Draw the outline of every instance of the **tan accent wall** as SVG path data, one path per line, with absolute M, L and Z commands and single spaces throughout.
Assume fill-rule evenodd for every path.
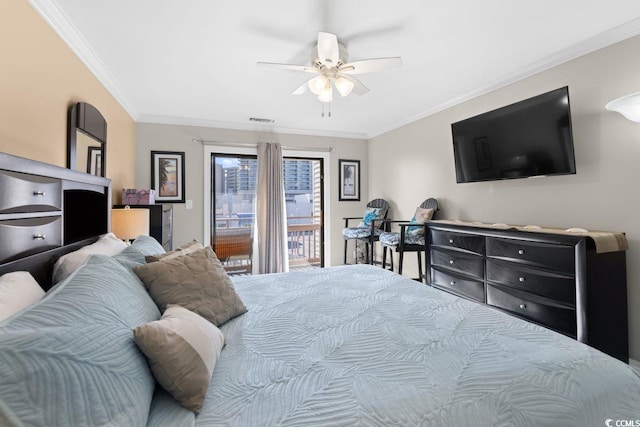
M 448 219 L 564 228 L 579 227 L 593 230 L 624 231 L 630 243 L 627 253 L 628 295 L 630 339 L 630 356 L 640 362 L 640 226 L 637 213 L 640 209 L 640 199 L 637 187 L 640 182 L 640 124 L 629 121 L 618 114 L 604 110 L 605 103 L 624 95 L 640 91 L 640 37 L 636 37 L 582 57 L 372 139 L 369 146 L 369 192 L 392 199 L 395 216 L 408 219 L 419 203 L 428 196 L 437 197 L 441 203 L 440 219 Z M 451 128 L 452 123 L 550 90 L 569 85 L 577 174 L 542 178 L 456 184 Z M 415 257 L 411 256 L 407 275 L 415 275 Z
M 104 116 L 108 124 L 107 137 L 106 176 L 112 180 L 114 202 L 118 202 L 122 187 L 133 187 L 135 162 L 135 122 L 81 61 L 26 0 L 0 1 L 0 151 L 60 166 L 66 167 L 67 111 L 70 106 L 81 101 L 94 105 Z

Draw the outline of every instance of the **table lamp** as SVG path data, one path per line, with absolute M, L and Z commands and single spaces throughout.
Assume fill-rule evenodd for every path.
M 123 208 L 117 209 L 112 209 L 112 232 L 120 239 L 128 243 L 132 240 L 141 235 L 149 235 L 149 209 L 137 208 L 131 209 L 128 205 Z

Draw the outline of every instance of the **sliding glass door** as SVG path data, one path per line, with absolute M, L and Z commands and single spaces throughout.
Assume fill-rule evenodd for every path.
M 211 153 L 211 216 L 210 221 L 211 245 L 226 270 L 230 273 L 250 274 L 252 269 L 255 201 L 257 170 L 257 157 L 253 155 L 222 154 Z M 323 159 L 285 157 L 283 163 L 287 224 L 287 242 L 290 269 L 324 267 L 323 200 Z
M 212 159 L 212 187 L 211 244 L 213 249 L 227 271 L 231 273 L 251 273 L 254 220 L 254 211 L 257 171 L 257 156 L 243 155 L 213 154 Z
M 291 269 L 309 267 L 324 267 L 323 253 L 323 187 L 322 183 L 323 177 L 323 170 L 322 159 L 314 159 L 285 157 L 283 161 L 287 224 L 287 234 L 289 257 L 289 264 Z

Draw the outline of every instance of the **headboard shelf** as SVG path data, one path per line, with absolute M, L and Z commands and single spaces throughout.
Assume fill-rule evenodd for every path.
M 95 241 L 97 236 L 110 232 L 111 181 L 108 179 L 0 152 L 0 274 L 20 270 L 30 271 L 44 289 L 51 287 L 51 273 L 53 265 L 59 256 Z

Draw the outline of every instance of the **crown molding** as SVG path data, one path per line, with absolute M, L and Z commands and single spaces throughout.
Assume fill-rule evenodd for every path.
M 199 119 L 169 116 L 153 115 L 142 114 L 138 118 L 137 123 L 145 123 L 188 126 L 193 126 L 223 129 L 273 133 L 328 137 L 366 140 L 368 136 L 364 133 L 341 132 L 335 131 L 326 131 L 314 129 L 305 129 L 282 127 L 268 125 L 246 124 L 219 121 L 204 119 Z
M 570 61 L 640 34 L 640 18 L 638 18 L 605 32 L 592 37 L 559 52 L 554 55 L 527 67 L 501 77 L 484 86 L 446 101 L 434 107 L 400 121 L 395 122 L 372 132 L 368 132 L 366 138 L 370 139 L 399 128 L 457 105 L 517 82 L 534 75 Z
M 359 139 L 371 139 L 480 96 L 522 80 L 526 78 L 631 37 L 640 34 L 640 18 L 631 21 L 565 49 L 550 57 L 519 70 L 501 77 L 484 86 L 451 99 L 407 118 L 373 130 L 359 133 L 290 128 L 282 128 L 198 119 L 140 114 L 134 106 L 125 92 L 110 73 L 95 52 L 54 0 L 28 0 L 32 6 L 71 49 L 136 122 L 211 127 L 227 129 L 254 131 L 263 131 L 318 136 Z
M 99 57 L 80 33 L 68 17 L 53 0 L 29 0 L 30 4 L 85 65 L 89 70 L 135 121 L 138 113 L 131 102 L 127 95 L 107 69 Z

